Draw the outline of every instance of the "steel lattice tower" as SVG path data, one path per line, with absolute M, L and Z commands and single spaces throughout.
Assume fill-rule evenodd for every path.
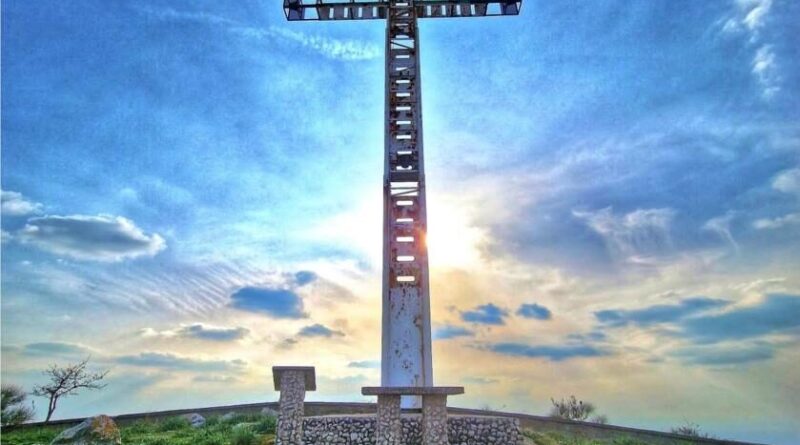
M 417 19 L 435 17 L 481 17 L 519 14 L 522 1 L 456 0 L 284 0 L 284 10 L 288 20 L 341 20 L 386 19 L 385 137 L 383 247 L 382 349 L 381 386 L 433 386 L 428 260 L 426 241 L 427 224 L 423 145 L 419 39 L 417 31 Z M 404 407 L 418 407 L 416 397 L 403 398 Z

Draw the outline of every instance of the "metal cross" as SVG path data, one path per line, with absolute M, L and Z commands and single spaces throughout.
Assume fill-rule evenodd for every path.
M 417 18 L 502 16 L 519 14 L 522 1 L 474 0 L 283 0 L 287 20 L 341 20 L 386 19 L 385 142 L 383 248 L 382 344 L 381 386 L 433 386 L 429 289 L 426 238 L 427 225 L 423 146 L 420 68 L 420 50 L 417 32 Z M 403 407 L 419 407 L 418 398 L 404 396 Z

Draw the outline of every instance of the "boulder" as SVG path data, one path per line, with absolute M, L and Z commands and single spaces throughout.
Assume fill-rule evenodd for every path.
M 220 420 L 224 421 L 228 421 L 232 419 L 236 416 L 236 413 L 234 412 L 228 412 L 220 417 Z
M 100 415 L 88 418 L 79 424 L 63 431 L 51 442 L 51 445 L 121 445 L 121 439 L 120 432 L 113 419 L 105 415 Z
M 193 428 L 199 428 L 204 426 L 207 420 L 201 415 L 197 413 L 191 413 L 181 416 L 188 420 L 190 424 Z

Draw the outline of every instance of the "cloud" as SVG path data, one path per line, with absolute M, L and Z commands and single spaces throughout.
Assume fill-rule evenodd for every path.
M 299 286 L 303 286 L 309 284 L 317 279 L 317 275 L 313 272 L 309 271 L 299 271 L 294 274 L 294 279 L 295 283 Z
M 434 340 L 443 340 L 461 337 L 469 337 L 474 336 L 474 332 L 465 328 L 456 326 L 450 326 L 448 325 L 435 329 L 432 336 Z
M 543 306 L 536 304 L 522 304 L 517 311 L 516 314 L 526 318 L 531 318 L 541 320 L 548 320 L 552 318 L 552 314 L 550 310 Z
M 754 222 L 753 227 L 760 230 L 774 229 L 778 229 L 788 225 L 800 224 L 800 213 L 792 213 L 783 216 L 771 219 L 759 219 Z
M 506 322 L 502 319 L 508 315 L 507 311 L 492 304 L 487 304 L 478 307 L 471 311 L 462 312 L 461 317 L 463 321 L 480 324 L 495 325 L 502 325 Z
M 633 324 L 642 327 L 663 323 L 676 322 L 690 315 L 711 309 L 723 307 L 729 304 L 729 301 L 700 297 L 686 299 L 675 305 L 656 305 L 644 308 L 631 310 L 603 310 L 593 313 L 598 321 L 610 327 L 618 327 Z
M 568 337 L 571 340 L 584 341 L 603 341 L 608 337 L 602 332 L 597 331 L 593 331 L 585 334 L 576 333 L 574 334 L 569 334 Z
M 246 337 L 249 333 L 248 329 L 241 327 L 231 327 L 231 328 L 207 326 L 200 323 L 182 326 L 176 329 L 170 330 L 157 331 L 151 328 L 145 328 L 140 331 L 142 336 L 147 337 L 171 337 L 190 338 L 222 342 L 238 340 Z
M 511 356 L 535 358 L 546 358 L 553 361 L 561 361 L 573 358 L 582 357 L 596 357 L 608 355 L 608 352 L 599 349 L 588 345 L 539 346 L 533 346 L 517 343 L 499 343 L 490 346 L 489 349 L 494 352 L 505 355 Z
M 356 361 L 350 362 L 347 366 L 351 368 L 370 369 L 379 369 L 381 366 L 381 362 L 378 360 L 366 360 L 362 361 Z
M 800 328 L 800 296 L 783 294 L 770 294 L 763 301 L 756 305 L 737 308 L 724 313 L 688 318 L 681 323 L 682 335 L 699 343 L 712 343 L 727 340 L 736 340 L 757 337 L 769 334 L 783 332 Z
M 765 99 L 769 99 L 780 91 L 778 68 L 776 64 L 776 57 L 771 45 L 763 45 L 755 53 L 752 63 L 752 72 L 762 88 L 762 94 Z
M 572 211 L 573 216 L 583 221 L 589 227 L 603 238 L 610 253 L 628 261 L 635 261 L 640 258 L 658 254 L 671 245 L 670 226 L 675 214 L 674 210 L 667 208 L 640 209 L 621 215 L 615 215 L 610 207 L 594 211 Z
M 328 338 L 336 336 L 342 336 L 346 335 L 341 331 L 333 330 L 321 324 L 315 324 L 303 327 L 298 333 L 297 336 L 308 337 L 324 337 Z
M 251 39 L 279 39 L 296 43 L 302 47 L 315 52 L 329 59 L 349 61 L 368 60 L 381 57 L 382 53 L 381 47 L 373 43 L 349 39 L 337 39 L 325 36 L 310 36 L 304 33 L 277 26 L 261 27 L 255 27 L 227 18 L 203 12 L 179 11 L 167 8 L 158 10 L 147 8 L 139 8 L 144 13 L 164 21 L 201 23 L 205 25 L 223 27 L 229 32 Z
M 106 215 L 90 216 L 80 215 L 70 216 L 48 216 L 31 218 L 17 234 L 17 239 L 23 243 L 32 245 L 57 255 L 63 255 L 82 260 L 114 262 L 144 256 L 153 256 L 166 248 L 165 240 L 158 234 L 147 235 L 131 221 L 125 218 Z
M 240 359 L 230 360 L 206 360 L 183 357 L 168 353 L 150 352 L 146 352 L 136 355 L 120 356 L 115 361 L 120 364 L 133 366 L 192 371 L 239 371 L 246 367 L 246 362 Z
M 733 32 L 746 31 L 752 35 L 751 39 L 754 41 L 758 36 L 758 32 L 764 25 L 772 5 L 772 0 L 735 0 L 735 10 L 732 17 L 727 20 L 723 27 L 723 32 Z
M 692 347 L 680 349 L 669 354 L 679 359 L 684 363 L 690 365 L 708 365 L 712 366 L 725 365 L 735 365 L 767 360 L 774 357 L 774 350 L 771 346 L 765 345 L 752 346 L 716 347 Z
M 194 377 L 191 381 L 202 383 L 233 383 L 240 382 L 238 378 L 231 376 L 211 375 L 207 375 L 199 375 Z
M 705 230 L 713 232 L 729 243 L 737 251 L 740 249 L 730 230 L 730 224 L 736 214 L 730 210 L 723 215 L 712 218 L 705 222 L 702 228 Z
M 77 355 L 85 356 L 91 354 L 91 349 L 85 346 L 77 344 L 61 342 L 39 342 L 25 345 L 22 349 L 22 353 L 31 356 L 79 356 Z
M 781 172 L 774 177 L 772 181 L 772 187 L 776 190 L 786 193 L 796 195 L 800 198 L 800 168 L 791 168 L 793 169 L 788 169 Z
M 4 191 L 0 191 L 0 208 L 4 216 L 22 216 L 32 214 L 40 213 L 43 206 L 42 204 L 27 200 L 21 193 L 2 190 Z
M 244 287 L 232 294 L 229 306 L 238 309 L 248 311 L 265 313 L 276 318 L 290 318 L 295 319 L 308 317 L 303 311 L 303 300 L 292 290 L 252 287 Z
M 369 60 L 382 56 L 381 48 L 374 43 L 351 40 L 343 40 L 320 36 L 313 36 L 281 27 L 271 26 L 266 29 L 245 27 L 236 29 L 244 34 L 254 37 L 278 37 L 294 42 L 323 56 L 331 59 L 348 61 Z

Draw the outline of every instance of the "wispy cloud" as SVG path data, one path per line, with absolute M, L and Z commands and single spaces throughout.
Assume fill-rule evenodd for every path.
M 622 215 L 615 214 L 611 208 L 607 207 L 596 211 L 587 211 L 573 210 L 573 216 L 585 222 L 589 227 L 603 238 L 610 252 L 615 256 L 627 261 L 640 262 L 647 257 L 661 254 L 671 246 L 670 227 L 675 214 L 675 210 L 668 208 L 638 209 Z
M 62 255 L 81 260 L 114 262 L 142 256 L 154 256 L 166 248 L 165 240 L 158 234 L 146 234 L 131 221 L 123 217 L 107 215 L 90 216 L 86 215 L 73 215 L 69 216 L 48 216 L 31 218 L 15 236 L 20 242 L 33 245 L 41 249 L 58 255 Z
M 735 212 L 729 211 L 723 215 L 712 218 L 705 222 L 702 227 L 703 229 L 714 233 L 727 242 L 738 252 L 740 247 L 732 235 L 730 226 L 732 221 L 736 216 Z
M 771 229 L 779 229 L 785 226 L 800 224 L 800 213 L 791 213 L 786 215 L 770 219 L 764 218 L 754 221 L 753 227 L 760 230 Z
M 712 346 L 688 347 L 679 349 L 670 353 L 670 356 L 678 358 L 685 364 L 694 365 L 719 366 L 726 365 L 738 365 L 767 360 L 773 358 L 775 354 L 774 348 L 765 344 L 750 346 Z
M 380 360 L 365 360 L 361 361 L 356 361 L 350 362 L 347 366 L 351 368 L 368 369 L 376 369 L 380 368 L 381 364 Z
M 639 309 L 625 310 L 602 310 L 594 313 L 597 320 L 606 325 L 616 327 L 632 324 L 640 326 L 646 326 L 677 321 L 694 314 L 716 308 L 723 307 L 730 304 L 728 301 L 703 297 L 684 299 L 677 304 L 667 305 L 655 305 Z
M 187 338 L 224 342 L 232 341 L 241 339 L 245 337 L 249 334 L 249 330 L 242 327 L 222 327 L 208 326 L 201 323 L 195 323 L 197 324 L 185 325 L 175 329 L 158 331 L 151 328 L 143 328 L 140 332 L 143 337 Z
M 33 356 L 44 356 L 48 357 L 57 356 L 68 356 L 72 357 L 77 356 L 86 356 L 92 353 L 92 349 L 86 346 L 78 344 L 61 342 L 39 342 L 25 345 L 22 349 L 22 353 Z
M 783 294 L 770 294 L 762 301 L 754 305 L 736 308 L 719 314 L 713 314 L 689 318 L 683 321 L 680 326 L 685 337 L 699 343 L 712 343 L 727 340 L 735 340 L 759 337 L 769 334 L 791 331 L 797 331 L 800 326 L 800 296 Z
M 272 25 L 267 27 L 249 26 L 241 22 L 205 12 L 181 11 L 170 9 L 160 9 L 142 8 L 142 12 L 150 16 L 166 21 L 199 23 L 214 26 L 223 27 L 230 32 L 252 39 L 282 40 L 288 42 L 292 42 L 308 50 L 313 51 L 329 59 L 348 61 L 354 61 L 374 59 L 382 55 L 381 47 L 373 43 L 349 39 L 338 39 L 326 36 L 312 35 L 282 27 Z
M 137 355 L 130 355 L 118 357 L 115 361 L 120 364 L 141 367 L 160 368 L 190 371 L 239 371 L 244 369 L 248 363 L 240 359 L 228 360 L 209 360 L 179 356 L 171 353 L 149 352 L 145 352 Z
M 574 358 L 587 357 L 596 357 L 608 355 L 608 352 L 589 345 L 561 345 L 551 346 L 529 345 L 518 343 L 499 343 L 490 346 L 489 349 L 494 352 L 505 355 L 522 357 L 537 358 L 546 358 L 553 361 L 561 361 Z
M 776 57 L 772 45 L 763 45 L 755 53 L 752 63 L 752 72 L 762 88 L 762 93 L 764 98 L 769 99 L 776 95 L 780 90 L 780 80 L 779 71 L 776 62 Z

